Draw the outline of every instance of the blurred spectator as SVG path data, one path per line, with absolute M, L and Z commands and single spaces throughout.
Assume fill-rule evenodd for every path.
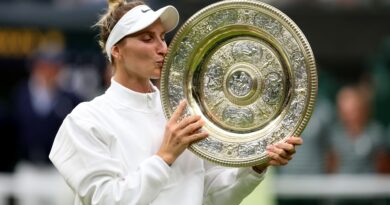
M 62 48 L 56 44 L 49 43 L 41 46 L 33 55 L 30 63 L 30 75 L 28 80 L 20 85 L 15 92 L 13 104 L 14 106 L 14 118 L 18 132 L 18 150 L 20 155 L 20 159 L 17 165 L 15 175 L 17 191 L 16 197 L 20 205 L 48 205 L 63 204 L 70 203 L 59 199 L 62 194 L 66 197 L 65 184 L 50 162 L 48 156 L 56 133 L 64 118 L 80 101 L 77 96 L 61 89 L 58 85 L 58 80 L 61 73 L 64 60 Z
M 330 156 L 329 170 L 333 173 L 348 174 L 360 174 L 375 173 L 379 156 L 383 153 L 384 147 L 384 134 L 382 126 L 371 118 L 371 106 L 372 92 L 364 84 L 362 85 L 346 86 L 341 89 L 337 96 L 337 106 L 339 119 L 332 128 L 330 135 L 331 144 L 332 148 Z
M 378 173 L 381 161 L 383 159 L 385 147 L 385 137 L 383 127 L 372 116 L 372 106 L 373 92 L 369 81 L 365 80 L 355 84 L 342 87 L 339 91 L 336 98 L 338 117 L 339 118 L 332 127 L 330 134 L 331 147 L 328 160 L 328 170 L 330 173 L 345 174 L 374 174 Z M 332 204 L 339 205 L 374 205 L 383 203 L 383 201 L 376 199 L 347 199 L 335 199 Z
M 14 97 L 14 116 L 17 126 L 20 147 L 19 148 L 21 160 L 29 162 L 34 164 L 49 165 L 48 155 L 54 138 L 57 131 L 64 118 L 81 100 L 75 95 L 67 92 L 58 87 L 57 82 L 61 73 L 63 64 L 63 52 L 55 45 L 45 45 L 38 50 L 33 56 L 31 63 L 31 72 L 28 81 L 21 84 L 16 91 Z

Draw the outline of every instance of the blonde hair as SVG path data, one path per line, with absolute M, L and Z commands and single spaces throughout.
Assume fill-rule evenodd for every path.
M 113 28 L 119 20 L 126 12 L 139 5 L 141 5 L 145 4 L 144 2 L 139 0 L 128 2 L 125 0 L 108 0 L 108 9 L 105 14 L 102 15 L 100 19 L 95 25 L 96 26 L 100 28 L 99 38 L 98 42 L 102 50 L 103 54 L 106 54 L 105 47 L 108 37 L 111 32 Z

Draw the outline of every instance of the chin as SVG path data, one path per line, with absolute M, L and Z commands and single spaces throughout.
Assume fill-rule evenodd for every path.
M 151 76 L 151 79 L 156 79 L 154 80 L 159 79 L 160 79 L 161 75 L 161 69 L 156 69 Z

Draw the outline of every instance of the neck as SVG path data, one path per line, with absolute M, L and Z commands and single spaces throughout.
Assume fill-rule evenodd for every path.
M 150 79 L 123 79 L 117 76 L 114 76 L 114 80 L 125 87 L 136 92 L 145 93 L 150 93 L 154 91 L 151 84 Z

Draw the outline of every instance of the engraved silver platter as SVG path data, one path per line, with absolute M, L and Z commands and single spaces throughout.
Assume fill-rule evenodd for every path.
M 317 91 L 317 74 L 314 57 L 309 44 L 304 35 L 295 23 L 287 16 L 275 8 L 259 1 L 243 0 L 229 0 L 216 3 L 202 9 L 185 22 L 175 35 L 170 45 L 164 64 L 161 79 L 161 98 L 165 115 L 169 119 L 181 100 L 186 98 L 188 105 L 183 116 L 196 114 L 202 116 L 206 123 L 203 128 L 209 133 L 209 137 L 204 140 L 196 142 L 190 145 L 189 149 L 201 157 L 205 159 L 223 166 L 240 167 L 257 165 L 267 162 L 266 146 L 285 140 L 291 135 L 300 135 L 307 123 L 312 113 Z

